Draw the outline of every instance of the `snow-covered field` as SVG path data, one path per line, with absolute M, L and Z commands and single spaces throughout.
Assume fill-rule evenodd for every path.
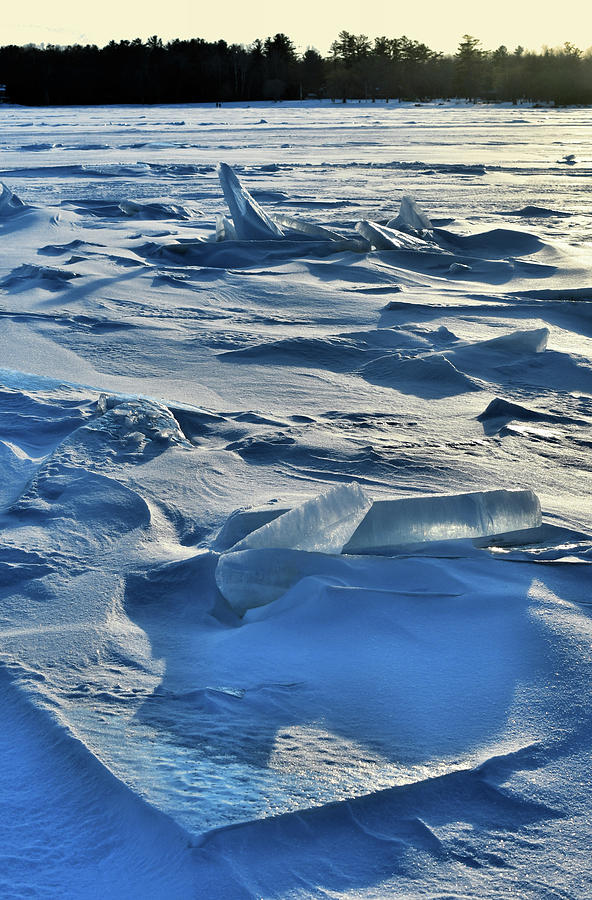
M 5 898 L 485 898 L 589 898 L 592 894 L 591 655 L 592 271 L 592 110 L 382 104 L 0 110 L 0 504 L 0 897 Z

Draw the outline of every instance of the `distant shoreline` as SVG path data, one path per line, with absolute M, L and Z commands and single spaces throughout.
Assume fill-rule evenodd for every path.
M 356 101 L 423 102 L 461 98 L 518 105 L 524 101 L 561 106 L 587 106 L 592 104 L 592 54 L 568 43 L 536 53 L 520 47 L 510 50 L 505 45 L 486 51 L 478 38 L 463 34 L 455 54 L 444 54 L 406 36 L 370 38 L 341 31 L 325 57 L 311 46 L 300 56 L 289 36 L 280 33 L 246 46 L 222 41 L 208 42 L 199 38 L 163 42 L 156 34 L 147 40 L 113 41 L 101 48 L 94 45 L 0 46 L 0 100 L 31 106 L 206 103 L 223 104 L 240 102 L 325 100 L 340 103 Z

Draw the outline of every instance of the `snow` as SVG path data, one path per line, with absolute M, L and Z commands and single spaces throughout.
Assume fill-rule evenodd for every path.
M 0 237 L 0 762 L 0 893 L 3 898 L 231 898 L 522 897 L 590 897 L 590 577 L 592 525 L 587 487 L 592 460 L 591 224 L 592 111 L 454 103 L 415 105 L 392 102 L 60 109 L 3 106 Z M 576 150 L 578 166 L 560 163 Z

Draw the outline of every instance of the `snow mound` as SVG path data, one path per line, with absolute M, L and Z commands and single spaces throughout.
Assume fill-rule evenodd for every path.
M 498 419 L 517 419 L 523 421 L 543 421 L 559 418 L 549 414 L 530 409 L 520 404 L 503 399 L 505 398 L 496 397 L 490 402 L 485 410 L 476 417 L 480 422 Z
M 443 398 L 466 392 L 480 390 L 479 385 L 441 354 L 436 353 L 410 358 L 393 354 L 381 357 L 365 365 L 361 371 L 362 376 L 371 383 L 393 388 L 402 393 L 434 398 Z
M 29 291 L 34 287 L 53 292 L 61 291 L 69 287 L 72 280 L 79 277 L 78 274 L 69 270 L 56 267 L 40 266 L 32 264 L 22 264 L 7 275 L 0 283 L 0 288 L 15 293 L 22 291 Z
M 243 186 L 230 166 L 221 162 L 216 169 L 226 202 L 230 210 L 238 240 L 274 240 L 283 239 L 283 230 L 271 220 L 257 202 Z
M 541 525 L 541 510 L 538 498 L 531 490 L 492 490 L 450 495 L 424 496 L 375 501 L 368 513 L 344 548 L 344 552 L 350 554 L 379 554 L 402 545 L 436 541 L 443 541 L 485 537 L 535 528 Z
M 470 347 L 478 352 L 498 353 L 504 355 L 526 355 L 543 352 L 547 347 L 549 332 L 548 328 L 517 330 L 498 337 L 479 342 Z M 463 348 L 459 347 L 457 352 L 463 356 Z
M 542 250 L 545 244 L 537 235 L 528 232 L 504 228 L 497 228 L 474 234 L 458 234 L 442 228 L 436 228 L 434 232 L 434 238 L 443 249 L 466 256 L 490 260 L 531 255 Z
M 508 211 L 504 214 L 520 217 L 531 218 L 542 218 L 557 217 L 561 218 L 570 217 L 571 213 L 546 207 L 532 205 L 528 205 L 517 210 Z
M 286 548 L 327 553 L 339 553 L 350 538 L 370 508 L 371 502 L 357 483 L 337 485 L 322 494 L 303 503 L 257 529 L 234 546 L 235 551 L 251 549 L 272 548 Z
M 154 220 L 162 219 L 166 220 L 170 219 L 177 220 L 188 220 L 196 217 L 196 211 L 187 206 L 168 202 L 141 202 L 130 199 L 119 201 L 119 207 L 125 216 L 141 219 Z

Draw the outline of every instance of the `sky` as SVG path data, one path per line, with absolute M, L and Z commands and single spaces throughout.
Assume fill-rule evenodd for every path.
M 407 36 L 424 42 L 437 51 L 454 52 L 463 33 L 469 33 L 479 38 L 486 49 L 494 49 L 502 43 L 512 50 L 518 45 L 538 51 L 544 46 L 556 47 L 568 40 L 584 50 L 592 46 L 592 1 L 572 0 L 565 4 L 545 4 L 538 0 L 498 0 L 488 3 L 471 0 L 424 0 L 400 4 L 379 0 L 366 4 L 358 0 L 298 0 L 285 4 L 272 0 L 225 0 L 217 3 L 210 0 L 176 0 L 170 4 L 143 2 L 139 0 L 104 0 L 98 3 L 86 3 L 81 0 L 22 0 L 4 5 L 0 21 L 0 45 L 33 43 L 44 44 L 96 43 L 101 46 L 113 39 L 147 38 L 155 33 L 164 39 L 199 37 L 209 40 L 224 39 L 230 43 L 250 43 L 256 38 L 285 32 L 301 52 L 312 45 L 325 54 L 340 30 L 369 35 Z

